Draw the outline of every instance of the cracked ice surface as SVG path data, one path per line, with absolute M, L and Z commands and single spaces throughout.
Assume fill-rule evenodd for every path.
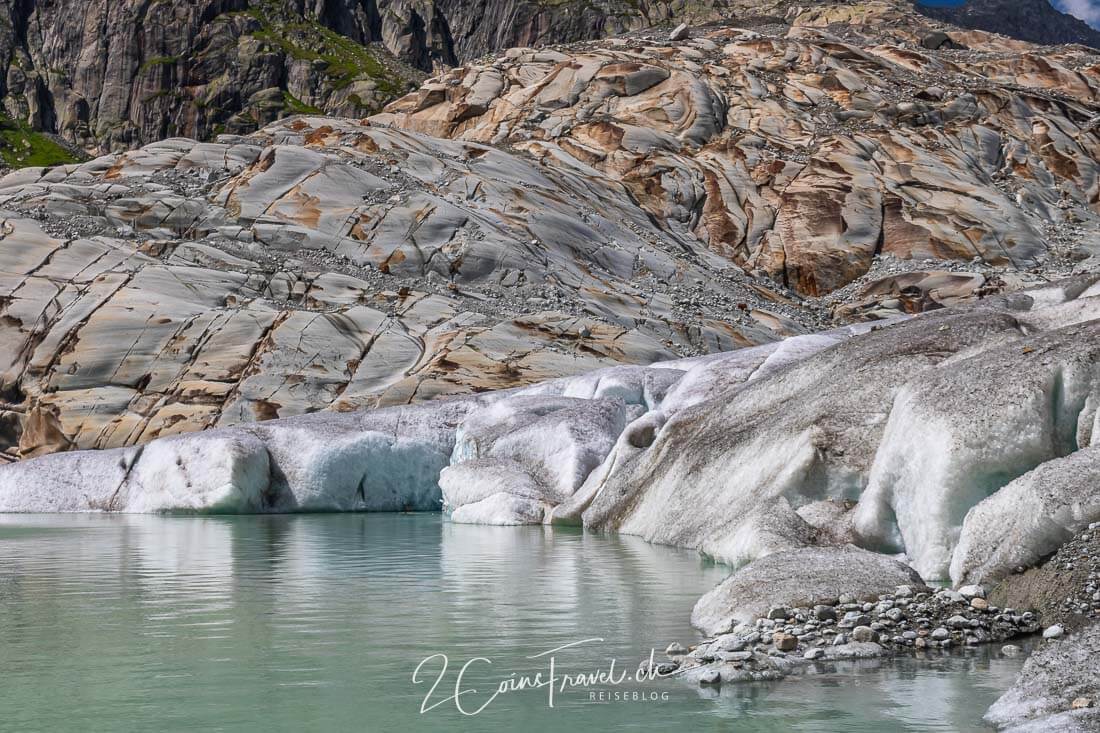
M 771 554 L 849 544 L 902 557 L 926 579 L 946 578 L 954 562 L 955 579 L 993 577 L 1011 563 L 1030 564 L 1061 536 L 1097 515 L 1089 490 L 1100 463 L 1093 444 L 1100 401 L 1100 288 L 1092 276 L 893 323 L 846 328 L 706 357 L 611 368 L 522 388 L 371 411 L 315 414 L 158 440 L 141 448 L 60 454 L 0 467 L 0 511 L 215 512 L 446 509 L 454 521 L 497 524 L 572 523 L 696 549 L 737 566 Z M 1059 476 L 1067 476 L 1062 494 L 1042 493 Z

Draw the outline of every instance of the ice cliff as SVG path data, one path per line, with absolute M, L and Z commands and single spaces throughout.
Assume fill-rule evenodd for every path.
M 236 512 L 446 510 L 454 521 L 497 524 L 572 523 L 696 549 L 736 566 L 775 553 L 848 544 L 903 557 L 925 579 L 993 581 L 1017 566 L 1032 564 L 1080 527 L 1100 518 L 1100 504 L 1090 489 L 1100 468 L 1093 442 L 1100 419 L 1100 278 L 1090 276 L 887 324 L 853 326 L 727 353 L 636 367 L 616 367 L 523 388 L 385 409 L 338 414 L 320 413 L 157 440 L 142 447 L 62 453 L 0 467 L 0 511 Z

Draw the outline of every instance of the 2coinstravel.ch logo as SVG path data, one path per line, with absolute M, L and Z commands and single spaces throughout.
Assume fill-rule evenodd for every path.
M 615 702 L 624 703 L 659 702 L 668 700 L 669 693 L 663 690 L 611 689 L 630 684 L 646 684 L 670 675 L 659 672 L 659 666 L 654 661 L 655 650 L 651 650 L 648 659 L 632 672 L 625 669 L 618 669 L 617 660 L 611 659 L 606 668 L 577 672 L 564 671 L 557 657 L 564 651 L 604 640 L 600 638 L 590 638 L 557 647 L 526 657 L 533 660 L 545 660 L 545 669 L 533 674 L 518 674 L 514 672 L 502 677 L 490 689 L 473 687 L 466 679 L 470 672 L 492 666 L 492 660 L 486 657 L 476 657 L 466 660 L 454 675 L 453 686 L 443 684 L 450 670 L 450 660 L 446 654 L 438 653 L 424 658 L 417 666 L 412 675 L 413 684 L 431 684 L 420 706 L 420 713 L 424 714 L 450 703 L 461 713 L 468 716 L 478 715 L 503 696 L 523 691 L 544 690 L 548 707 L 554 708 L 556 696 L 569 691 L 586 690 L 588 702 L 605 703 Z

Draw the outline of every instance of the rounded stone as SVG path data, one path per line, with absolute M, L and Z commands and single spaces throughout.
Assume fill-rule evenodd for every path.
M 877 641 L 878 637 L 878 632 L 867 626 L 858 626 L 852 630 L 851 636 L 853 641 L 864 643 Z
M 714 685 L 719 683 L 721 678 L 717 669 L 708 669 L 701 673 L 698 679 L 700 685 Z

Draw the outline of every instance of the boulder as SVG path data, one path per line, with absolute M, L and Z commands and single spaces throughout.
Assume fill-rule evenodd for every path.
M 749 622 L 765 615 L 770 607 L 780 603 L 788 607 L 812 606 L 820 598 L 835 598 L 844 593 L 850 593 L 858 598 L 872 600 L 904 583 L 924 587 L 920 577 L 910 568 L 885 556 L 848 546 L 835 548 L 806 548 L 773 554 L 756 560 L 735 572 L 726 580 L 698 601 L 692 612 L 692 623 L 705 633 L 712 634 L 729 630 L 738 623 Z

